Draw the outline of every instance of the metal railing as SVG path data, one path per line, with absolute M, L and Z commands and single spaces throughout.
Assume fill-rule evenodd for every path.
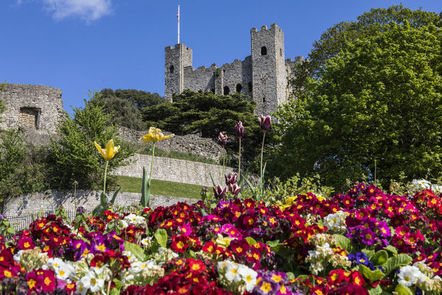
M 27 228 L 30 224 L 31 223 L 39 218 L 39 216 L 46 216 L 49 214 L 54 214 L 55 210 L 51 209 L 49 210 L 43 210 L 38 213 L 30 215 L 18 216 L 5 216 L 6 219 L 8 219 L 12 227 L 17 231 Z M 72 209 L 68 210 L 66 210 L 69 222 L 73 221 L 75 217 L 76 213 L 76 211 Z

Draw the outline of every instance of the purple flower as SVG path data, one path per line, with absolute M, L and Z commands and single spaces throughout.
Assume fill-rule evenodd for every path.
M 270 130 L 271 126 L 271 117 L 269 116 L 265 116 L 265 118 L 262 114 L 259 118 L 260 126 L 263 131 L 267 131 Z
M 228 143 L 227 142 L 228 136 L 223 134 L 223 133 L 220 132 L 218 136 L 218 142 L 224 146 Z
M 237 196 L 241 190 L 241 187 L 237 186 L 237 184 L 229 184 L 228 187 L 229 192 L 233 194 L 235 196 Z
M 236 124 L 235 129 L 235 133 L 238 138 L 243 138 L 244 136 L 245 130 L 243 125 L 241 121 L 240 121 Z
M 360 236 L 363 243 L 367 245 L 373 245 L 376 241 L 376 236 L 374 232 L 370 229 L 368 229 L 364 228 L 361 232 Z
M 235 173 L 230 173 L 227 175 L 225 175 L 225 179 L 226 185 L 233 184 L 235 184 L 237 181 L 238 177 L 238 173 L 234 172 Z
M 219 184 L 216 188 L 214 187 L 213 186 L 213 190 L 215 197 L 215 198 L 219 199 L 223 199 L 224 198 L 227 191 L 227 187 L 222 188 Z

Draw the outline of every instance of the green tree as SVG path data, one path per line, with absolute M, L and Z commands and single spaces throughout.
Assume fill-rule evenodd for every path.
M 330 28 L 326 32 L 322 34 L 319 40 L 314 42 L 313 47 L 305 62 L 296 64 L 293 70 L 294 74 L 291 82 L 296 98 L 305 92 L 310 90 L 307 86 L 309 78 L 318 79 L 323 75 L 327 61 L 332 57 L 337 55 L 341 50 L 345 49 L 349 41 L 376 35 L 380 31 L 388 30 L 391 22 L 404 25 L 406 21 L 411 27 L 416 28 L 433 24 L 440 28 L 441 22 L 441 15 L 436 13 L 419 10 L 412 10 L 401 5 L 395 5 L 386 9 L 384 8 L 372 9 L 358 17 L 357 21 L 347 22 L 341 22 Z
M 165 102 L 165 101 L 159 94 L 136 90 L 128 89 L 130 90 L 123 90 L 119 89 L 115 90 L 109 89 L 103 89 L 103 90 L 95 94 L 94 99 L 98 101 L 103 107 L 104 111 L 107 113 L 112 114 L 114 122 L 125 127 L 138 130 L 145 130 L 146 126 L 142 119 L 142 109 L 151 106 Z
M 85 101 L 85 105 L 84 109 L 74 108 L 74 118 L 66 117 L 59 127 L 58 132 L 58 139 L 53 139 L 51 143 L 51 149 L 52 155 L 51 159 L 53 170 L 52 172 L 53 186 L 60 188 L 72 188 L 75 180 L 78 184 L 78 188 L 100 188 L 103 178 L 104 161 L 97 151 L 94 145 L 94 141 L 104 147 L 109 139 L 114 139 L 116 144 L 121 146 L 120 152 L 115 157 L 109 164 L 109 171 L 116 167 L 123 165 L 126 159 L 134 153 L 133 149 L 128 145 L 118 140 L 118 127 L 115 125 L 111 114 L 105 113 L 98 100 L 93 99 L 89 101 Z M 113 183 L 111 177 L 109 184 Z
M 348 42 L 337 55 L 328 59 L 323 71 L 318 79 L 307 78 L 306 91 L 299 98 L 283 108 L 278 114 L 280 125 L 278 130 L 283 144 L 275 152 L 272 170 L 286 177 L 294 175 L 298 172 L 303 176 L 310 176 L 317 172 L 322 176 L 323 184 L 343 188 L 346 179 L 356 180 L 364 175 L 373 179 L 376 173 L 376 178 L 384 180 L 384 184 L 392 178 L 398 178 L 401 172 L 405 173 L 409 179 L 425 177 L 432 178 L 440 177 L 441 170 L 441 138 L 442 114 L 441 91 L 441 29 L 433 25 L 415 27 L 406 21 L 402 26 L 392 22 L 388 28 L 371 35 Z
M 216 139 L 220 131 L 221 132 L 227 133 L 230 138 L 228 148 L 236 153 L 237 149 L 237 141 L 234 134 L 234 128 L 238 121 L 242 121 L 245 128 L 245 136 L 243 140 L 244 152 L 244 156 L 249 160 L 254 160 L 259 151 L 261 138 L 260 128 L 257 118 L 254 114 L 255 102 L 249 101 L 237 94 L 227 96 L 214 94 L 211 92 L 193 92 L 187 89 L 183 93 L 174 96 L 172 103 L 168 102 L 150 107 L 144 109 L 144 119 L 149 126 L 154 126 L 174 133 L 180 135 L 195 133 L 199 133 L 204 137 Z

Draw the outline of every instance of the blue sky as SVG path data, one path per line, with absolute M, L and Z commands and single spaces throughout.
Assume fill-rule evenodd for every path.
M 137 89 L 164 94 L 164 48 L 177 42 L 177 24 L 176 17 L 177 5 L 181 4 L 181 41 L 193 49 L 193 67 L 215 63 L 219 65 L 238 59 L 242 59 L 250 54 L 250 28 L 278 23 L 285 33 L 286 59 L 301 55 L 306 56 L 312 48 L 312 44 L 328 28 L 341 21 L 351 21 L 372 8 L 386 7 L 401 3 L 408 8 L 437 12 L 441 12 L 442 2 L 438 0 L 404 1 L 373 0 L 369 1 L 346 0 L 326 1 L 312 0 L 308 1 L 298 0 L 225 0 L 219 1 L 203 0 L 41 0 L 0 0 L 0 25 L 1 29 L 0 54 L 0 82 L 52 86 L 63 90 L 64 108 L 71 113 L 71 107 L 81 107 L 90 90 L 100 90 L 104 88 L 121 89 Z

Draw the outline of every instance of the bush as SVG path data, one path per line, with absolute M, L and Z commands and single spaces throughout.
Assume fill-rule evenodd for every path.
M 36 148 L 32 146 L 26 147 L 20 135 L 20 131 L 12 130 L 2 131 L 0 138 L 0 209 L 3 213 L 4 204 L 11 198 L 26 193 L 31 193 L 43 190 L 47 188 L 47 167 L 45 161 L 47 153 L 44 148 Z
M 125 160 L 133 154 L 133 150 L 129 145 L 118 140 L 118 127 L 114 125 L 110 114 L 105 114 L 102 107 L 96 99 L 85 101 L 85 105 L 84 109 L 74 108 L 74 118 L 66 117 L 58 129 L 59 140 L 52 139 L 50 147 L 51 149 L 51 161 L 53 178 L 52 183 L 53 187 L 65 189 L 72 188 L 74 182 L 77 182 L 79 188 L 88 189 L 100 188 L 102 184 L 104 162 L 94 146 L 94 141 L 104 147 L 109 139 L 114 139 L 115 144 L 121 146 L 120 152 L 115 157 L 109 164 L 109 171 L 116 167 L 124 165 Z M 108 177 L 109 184 L 115 183 L 115 179 Z

